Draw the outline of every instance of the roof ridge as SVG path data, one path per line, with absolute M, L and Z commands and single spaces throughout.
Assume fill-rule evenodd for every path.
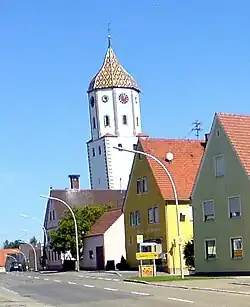
M 155 138 L 149 137 L 145 139 L 142 139 L 143 142 L 152 141 L 150 140 L 157 141 L 172 141 L 187 142 L 195 142 L 199 143 L 205 140 L 203 139 L 193 139 L 177 138 Z
M 250 115 L 242 114 L 238 113 L 234 113 L 220 112 L 216 112 L 216 115 L 221 116 L 221 115 L 224 116 L 222 115 L 234 117 L 236 116 L 245 117 L 249 118 L 250 116 Z

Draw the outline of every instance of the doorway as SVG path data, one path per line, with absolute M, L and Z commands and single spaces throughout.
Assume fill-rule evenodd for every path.
M 103 246 L 97 246 L 96 249 L 96 266 L 97 270 L 104 270 L 104 250 Z

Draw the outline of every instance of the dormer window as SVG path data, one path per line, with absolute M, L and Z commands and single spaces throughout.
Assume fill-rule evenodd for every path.
M 104 118 L 104 125 L 105 127 L 110 126 L 110 120 L 108 115 L 105 115 Z
M 127 121 L 127 116 L 125 115 L 123 115 L 122 120 L 123 121 L 123 125 L 127 125 L 128 124 Z

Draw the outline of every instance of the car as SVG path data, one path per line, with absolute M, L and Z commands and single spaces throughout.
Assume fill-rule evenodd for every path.
M 22 264 L 17 262 L 12 262 L 12 264 L 10 266 L 10 272 L 15 271 L 19 271 L 20 273 L 23 269 L 22 268 Z

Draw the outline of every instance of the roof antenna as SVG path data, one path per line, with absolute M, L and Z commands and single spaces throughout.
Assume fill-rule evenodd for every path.
M 196 134 L 195 134 L 197 138 L 198 139 L 199 139 L 200 133 L 203 129 L 201 127 L 201 122 L 197 120 L 191 124 L 194 126 L 191 131 L 196 131 Z
M 110 24 L 111 24 L 109 21 L 108 26 L 108 48 L 111 48 L 111 33 L 110 35 L 111 30 L 110 29 Z

